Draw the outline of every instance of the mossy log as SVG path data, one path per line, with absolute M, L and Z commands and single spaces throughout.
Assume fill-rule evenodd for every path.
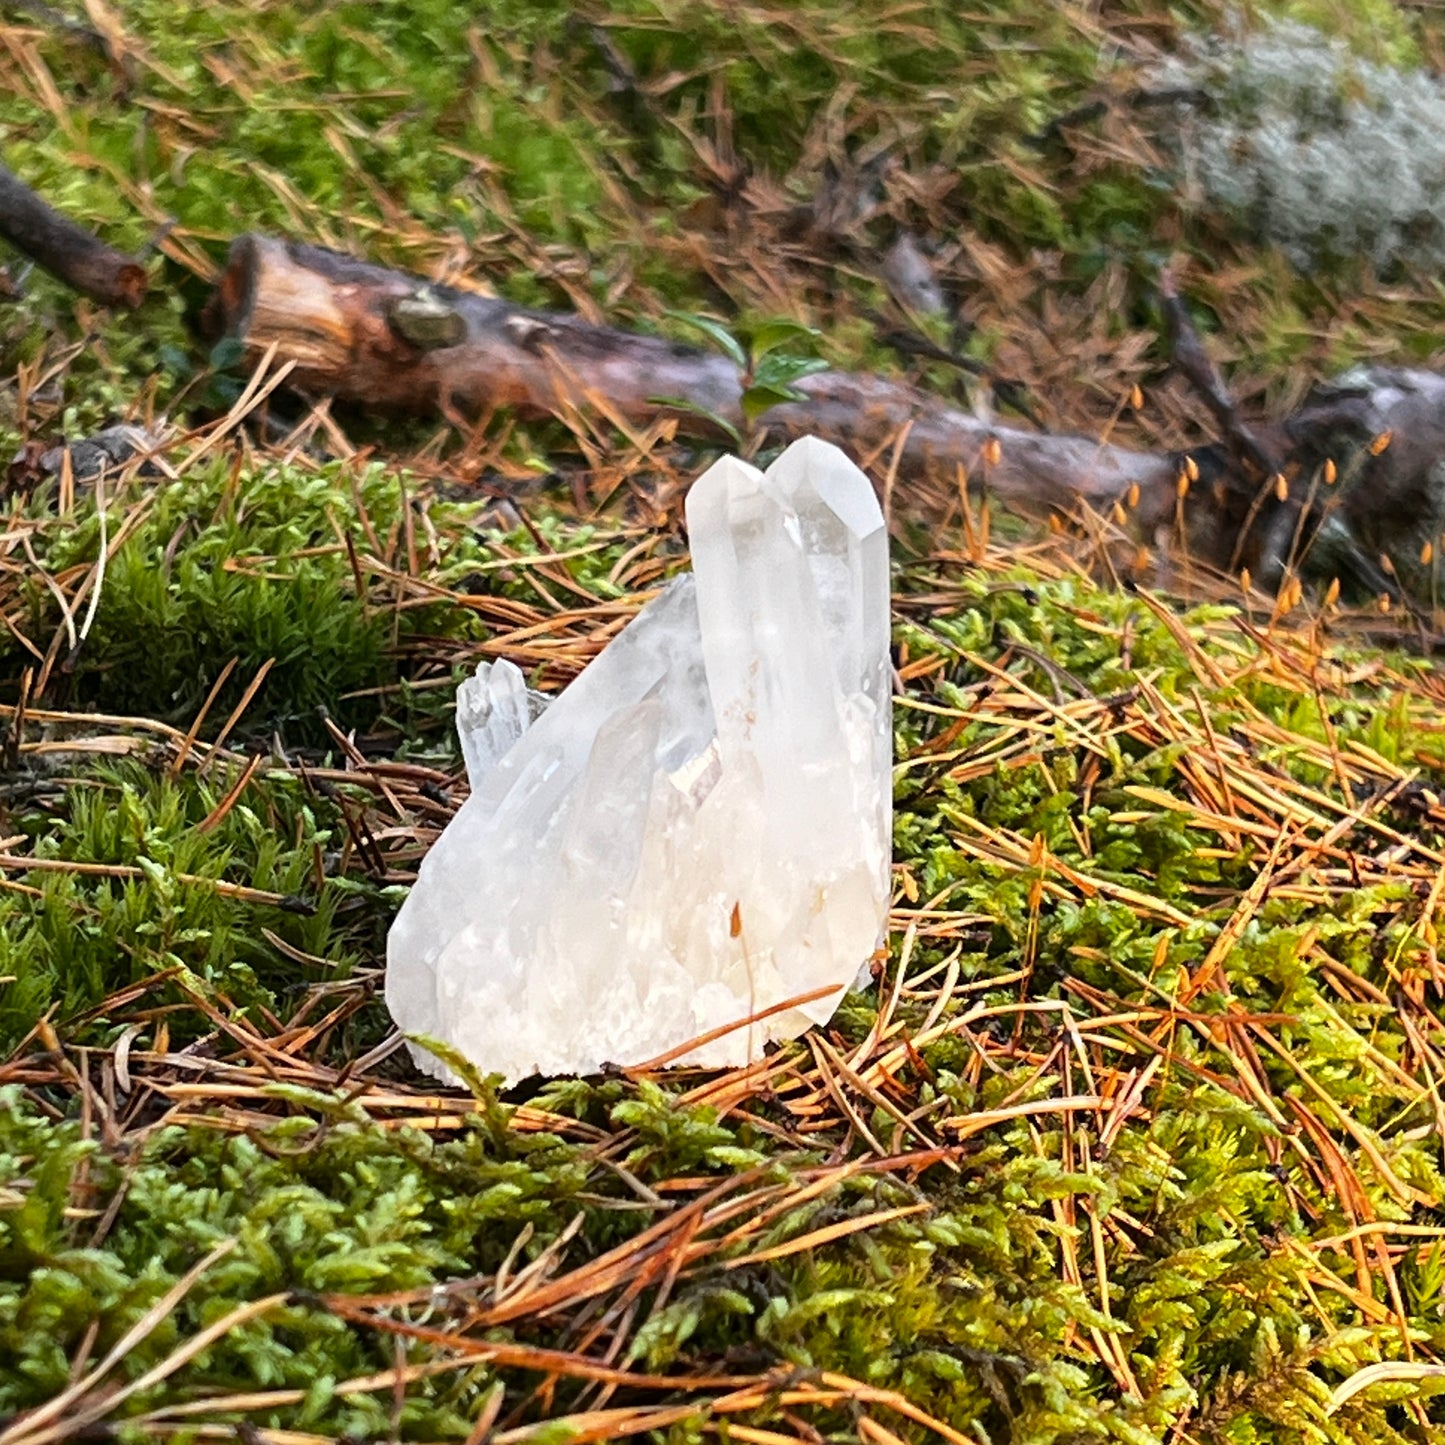
M 567 418 L 584 411 L 641 425 L 670 414 L 687 433 L 713 434 L 707 413 L 740 425 L 744 378 L 730 358 L 657 337 L 593 325 L 573 316 L 528 309 L 298 243 L 245 234 L 234 242 L 210 310 L 213 326 L 240 340 L 253 360 L 275 345 L 278 360 L 295 362 L 290 384 L 305 392 L 401 411 L 478 417 L 500 408 Z M 1010 507 L 1072 511 L 1081 500 L 1102 511 L 1139 488 L 1138 521 L 1147 529 L 1173 517 L 1177 461 L 1073 436 L 1045 434 L 991 424 L 906 384 L 874 376 L 826 371 L 796 383 L 805 399 L 773 406 L 762 421 L 782 438 L 808 433 L 826 436 L 858 455 L 899 444 L 898 473 L 906 478 L 929 470 L 953 478 L 959 465 Z

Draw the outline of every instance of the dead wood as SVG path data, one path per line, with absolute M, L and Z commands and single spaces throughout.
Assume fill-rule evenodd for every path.
M 103 304 L 136 308 L 144 299 L 148 286 L 146 271 L 137 259 L 115 250 L 54 209 L 11 172 L 0 165 L 0 234 L 45 270 L 84 295 Z
M 1217 368 L 1209 356 L 1190 318 L 1168 268 L 1161 271 L 1159 287 L 1173 364 L 1202 398 L 1214 416 L 1233 460 L 1252 481 L 1266 482 L 1280 472 L 1282 463 L 1270 447 L 1241 416 L 1237 406 Z
M 1152 542 L 1182 527 L 1190 559 L 1276 588 L 1289 576 L 1336 578 L 1355 595 L 1432 598 L 1438 593 L 1433 561 L 1445 535 L 1445 378 L 1429 373 L 1372 368 L 1321 389 L 1293 416 L 1277 423 L 1245 421 L 1166 276 L 1163 289 L 1176 365 L 1206 399 L 1223 439 L 1189 454 L 1140 452 L 1091 439 L 994 424 L 907 384 L 873 375 L 826 371 L 798 381 L 799 400 L 773 406 L 761 418 L 771 436 L 824 435 L 858 456 L 896 462 L 899 478 L 964 475 L 1014 511 L 1077 514 L 1081 504 L 1116 517 L 1123 501 L 1137 534 Z M 573 420 L 585 414 L 633 427 L 670 417 L 689 435 L 722 435 L 715 420 L 741 425 L 745 375 L 727 356 L 656 337 L 591 324 L 571 315 L 527 309 L 306 245 L 248 234 L 235 241 L 207 317 L 211 329 L 238 337 L 253 361 L 273 348 L 297 390 L 369 406 L 469 420 L 503 408 Z M 1186 505 L 1180 490 L 1181 471 L 1192 477 Z
M 572 316 L 523 308 L 305 245 L 248 234 L 235 240 L 209 312 L 211 326 L 239 338 L 253 361 L 274 345 L 278 362 L 295 362 L 289 382 L 300 390 L 387 409 L 477 417 L 502 407 L 565 418 L 587 413 L 641 425 L 671 415 L 684 432 L 717 435 L 708 414 L 741 426 L 744 376 L 729 358 L 661 338 L 592 325 Z M 1137 520 L 1150 531 L 1174 516 L 1177 461 L 1075 436 L 1051 435 L 991 424 L 908 385 L 880 377 L 828 371 L 798 381 L 801 400 L 772 407 L 762 418 L 771 434 L 822 434 L 860 456 L 896 446 L 900 476 L 956 467 L 1015 509 L 1075 511 L 1081 501 L 1104 511 L 1138 489 Z
M 43 480 L 61 475 L 68 461 L 74 483 L 84 483 L 124 465 L 134 457 L 159 453 L 168 441 L 164 432 L 121 422 L 75 441 L 63 441 L 48 447 L 42 442 L 33 439 L 26 443 L 14 457 L 6 473 L 6 482 L 10 488 L 25 488 Z M 157 473 L 156 469 L 149 461 L 141 465 L 142 473 Z

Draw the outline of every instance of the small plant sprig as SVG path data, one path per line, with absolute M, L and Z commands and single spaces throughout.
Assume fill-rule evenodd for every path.
M 703 416 L 727 435 L 740 450 L 751 438 L 756 419 L 776 405 L 803 400 L 805 395 L 794 384 L 802 378 L 828 369 L 828 363 L 819 357 L 801 354 L 794 348 L 801 342 L 814 342 L 822 335 L 818 329 L 788 318 L 769 319 L 752 328 L 734 331 L 713 318 L 684 312 L 667 312 L 667 316 L 703 334 L 742 371 L 740 407 L 744 423 L 743 429 L 714 411 L 680 398 L 657 398 L 658 403 Z

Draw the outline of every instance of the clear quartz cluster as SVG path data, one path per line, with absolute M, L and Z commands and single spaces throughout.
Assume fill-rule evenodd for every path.
M 888 554 L 884 521 L 869 480 L 836 448 L 810 437 L 793 444 L 765 474 L 733 457 L 720 460 L 690 488 L 686 508 L 694 570 L 662 590 L 549 707 L 510 663 L 483 664 L 458 692 L 458 725 L 473 792 L 429 853 L 388 938 L 387 1004 L 404 1033 L 447 1043 L 482 1071 L 514 1081 L 533 1074 L 576 1074 L 648 1062 L 715 1030 L 728 1030 L 675 1061 L 727 1067 L 753 1061 L 769 1039 L 789 1038 L 828 1018 L 886 933 L 891 853 L 891 715 Z M 726 1027 L 821 989 L 822 996 L 738 1028 Z M 410 1045 L 419 1066 L 444 1079 L 450 1071 L 421 1045 Z

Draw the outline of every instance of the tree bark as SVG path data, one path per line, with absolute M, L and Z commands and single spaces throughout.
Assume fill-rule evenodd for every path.
M 643 424 L 669 414 L 690 434 L 717 435 L 704 412 L 740 425 L 743 375 L 728 357 L 651 336 L 591 325 L 573 316 L 521 308 L 303 244 L 246 234 L 235 241 L 207 316 L 213 329 L 236 336 L 253 359 L 275 344 L 278 360 L 296 362 L 290 384 L 303 391 L 398 411 L 478 415 L 503 407 L 566 418 L 585 411 Z M 858 454 L 901 441 L 899 474 L 962 467 L 1008 505 L 1069 511 L 1081 500 L 1102 511 L 1139 488 L 1138 522 L 1148 530 L 1174 517 L 1177 460 L 1071 436 L 1052 435 L 990 424 L 907 385 L 873 376 L 827 371 L 797 382 L 803 400 L 774 406 L 761 418 L 768 429 L 789 437 L 809 432 L 827 437 Z
M 137 308 L 147 294 L 147 272 L 137 259 L 115 250 L 55 210 L 10 171 L 0 165 L 0 234 L 44 269 L 79 292 L 103 304 Z

